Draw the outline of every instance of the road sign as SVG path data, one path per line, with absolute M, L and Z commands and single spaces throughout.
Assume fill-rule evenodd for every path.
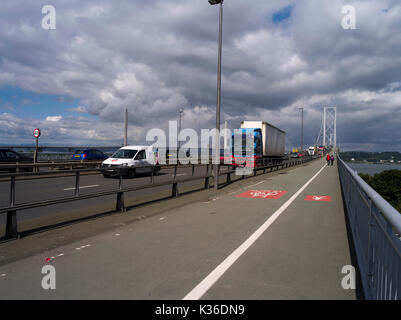
M 41 133 L 39 129 L 40 128 L 36 128 L 35 130 L 34 128 L 33 134 L 35 138 L 38 138 L 39 137 Z
M 331 201 L 331 197 L 329 196 L 323 196 L 313 195 L 309 195 L 303 200 L 310 201 L 329 201 L 327 202 Z
M 278 199 L 282 197 L 288 191 L 276 190 L 249 190 L 245 192 L 236 196 L 237 197 L 248 198 L 252 198 L 271 199 Z

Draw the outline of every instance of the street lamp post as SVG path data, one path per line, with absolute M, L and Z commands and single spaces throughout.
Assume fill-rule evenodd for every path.
M 301 147 L 300 151 L 302 154 L 303 150 L 303 112 L 304 108 L 299 108 L 301 111 Z
M 215 189 L 218 190 L 218 178 L 220 159 L 220 118 L 221 96 L 221 68 L 222 62 L 221 64 L 222 56 L 222 31 L 223 23 L 222 25 L 223 15 L 223 4 L 224 0 L 207 0 L 211 5 L 215 5 L 220 4 L 219 25 L 219 32 L 218 55 L 218 66 L 217 89 L 217 95 L 216 118 L 216 139 L 215 156 L 214 177 L 214 181 Z
M 183 108 L 182 110 L 181 108 L 179 111 L 179 126 L 178 135 L 179 135 L 182 129 L 181 125 L 181 121 L 182 115 L 184 112 Z M 178 144 L 177 157 L 178 155 L 179 150 L 180 148 L 180 144 L 181 142 L 178 138 Z

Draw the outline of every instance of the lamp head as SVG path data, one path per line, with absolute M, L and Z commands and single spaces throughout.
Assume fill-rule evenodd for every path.
M 218 4 L 223 3 L 224 0 L 208 0 L 208 1 L 211 5 L 215 5 Z

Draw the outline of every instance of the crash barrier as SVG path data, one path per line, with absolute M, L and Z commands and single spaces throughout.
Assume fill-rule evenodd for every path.
M 166 165 L 160 166 L 160 169 L 174 169 L 173 180 L 162 182 L 154 182 L 154 171 L 151 169 L 150 182 L 146 185 L 127 187 L 123 187 L 123 172 L 128 168 L 123 166 L 111 168 L 116 171 L 119 179 L 118 188 L 110 190 L 85 194 L 80 194 L 80 176 L 89 172 L 94 172 L 101 173 L 110 168 L 90 169 L 80 169 L 72 170 L 65 172 L 75 176 L 74 196 L 61 197 L 54 199 L 27 202 L 25 203 L 15 203 L 16 187 L 15 189 L 16 181 L 27 179 L 34 176 L 39 179 L 44 178 L 58 178 L 57 174 L 53 172 L 51 176 L 48 172 L 30 173 L 14 173 L 0 174 L 0 178 L 8 178 L 10 182 L 10 198 L 9 205 L 4 207 L 0 207 L 0 214 L 6 214 L 6 226 L 5 239 L 20 238 L 20 233 L 18 230 L 17 211 L 65 203 L 73 201 L 102 197 L 112 195 L 116 195 L 116 202 L 115 211 L 126 212 L 126 207 L 124 203 L 124 193 L 157 187 L 171 185 L 171 197 L 179 197 L 179 192 L 178 185 L 181 183 L 204 179 L 204 189 L 210 189 L 210 178 L 214 178 L 212 171 L 214 165 L 193 165 Z M 269 172 L 302 164 L 318 158 L 319 157 L 306 157 L 301 159 L 284 161 L 283 162 L 252 169 L 250 174 L 241 176 L 241 179 L 256 175 L 258 171 Z M 226 171 L 219 171 L 218 176 L 226 176 L 226 184 L 232 183 L 232 174 L 238 174 L 234 166 L 228 166 Z M 192 171 L 191 176 L 187 178 L 178 178 L 177 173 L 178 168 L 184 167 L 191 167 Z M 200 176 L 194 176 L 195 166 L 205 167 L 205 174 Z M 152 166 L 145 166 L 143 168 L 150 167 Z
M 72 170 L 75 168 L 100 168 L 103 161 L 87 160 L 71 160 L 67 161 L 66 160 L 62 161 L 39 161 L 36 163 L 19 162 L 6 164 L 0 164 L 0 172 L 6 172 L 4 171 L 20 173 L 21 172 L 39 172 L 45 170 L 43 171 L 62 170 L 65 172 L 67 170 Z M 211 162 L 213 158 L 206 159 L 199 157 L 198 163 Z M 167 158 L 165 163 L 169 164 L 171 158 Z M 174 164 L 177 162 L 177 158 L 172 160 L 176 162 Z
M 39 172 L 40 170 L 45 168 L 49 170 L 61 169 L 68 170 L 68 169 L 73 170 L 74 168 L 93 167 L 100 167 L 102 162 L 103 161 L 95 161 L 76 160 L 72 161 L 64 161 L 56 162 L 58 161 L 48 162 L 29 163 L 23 162 L 19 162 L 11 164 L 0 164 L 0 171 L 9 171 L 18 173 L 21 172 Z
M 373 300 L 401 300 L 401 242 L 400 238 L 401 230 L 401 214 L 396 210 L 364 181 L 361 177 L 339 158 L 338 167 L 343 195 L 357 258 L 363 290 L 366 299 Z

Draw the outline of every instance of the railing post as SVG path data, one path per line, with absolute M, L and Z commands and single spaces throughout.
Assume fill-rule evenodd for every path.
M 219 180 L 220 166 L 216 164 L 213 164 L 212 168 L 213 174 L 213 178 L 214 186 L 217 191 L 218 188 Z M 217 165 L 217 171 L 216 173 L 215 169 Z M 216 175 L 217 173 L 217 177 Z
M 195 166 L 196 165 L 192 164 L 192 178 L 194 176 Z
M 226 183 L 229 184 L 231 183 L 231 171 L 228 170 L 227 173 Z
M 209 189 L 210 186 L 209 181 L 209 164 L 206 165 L 206 170 L 205 185 L 205 189 Z
M 12 238 L 19 238 L 19 235 L 17 227 L 17 217 L 16 210 L 12 210 L 7 212 L 6 223 L 6 231 L 5 236 L 7 239 Z M 11 176 L 10 185 L 10 207 L 14 206 L 15 200 L 15 176 Z
M 80 176 L 79 171 L 76 171 L 75 184 L 75 196 L 77 197 L 79 196 L 79 192 Z
M 368 268 L 367 272 L 368 280 L 368 284 L 370 288 L 371 286 L 371 280 L 374 274 L 373 249 L 372 243 L 373 241 L 373 227 L 375 227 L 374 220 L 372 214 L 372 201 L 373 200 L 369 199 L 369 213 L 368 240 L 368 255 L 367 260 Z
M 177 165 L 175 165 L 174 168 L 174 181 L 172 187 L 172 197 L 177 197 L 179 196 L 178 189 L 178 184 L 176 180 L 177 176 Z
M 126 212 L 126 210 L 124 202 L 124 194 L 122 191 L 123 187 L 122 172 L 121 168 L 117 170 L 119 170 L 119 191 L 117 194 L 116 211 Z

